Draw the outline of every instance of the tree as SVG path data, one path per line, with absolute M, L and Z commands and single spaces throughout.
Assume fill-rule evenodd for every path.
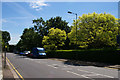
M 41 17 L 38 19 L 34 19 L 33 21 L 34 25 L 33 29 L 37 32 L 41 34 L 41 36 L 45 36 L 44 35 L 46 36 L 48 34 L 48 30 L 52 28 L 57 28 L 63 30 L 65 30 L 67 34 L 68 33 L 69 33 L 71 29 L 68 25 L 68 21 L 67 23 L 64 19 L 63 21 L 62 18 L 58 16 L 56 17 L 53 18 L 53 17 L 48 20 L 44 21 L 42 17 Z
M 71 29 L 68 25 L 68 21 L 67 23 L 64 19 L 63 21 L 62 18 L 58 16 L 57 17 L 53 17 L 48 20 L 44 21 L 42 17 L 41 17 L 38 19 L 34 19 L 33 22 L 34 23 L 34 27 L 32 27 L 35 31 L 39 33 L 42 38 L 45 36 L 47 36 L 49 29 L 53 28 L 56 29 L 57 28 L 63 30 L 67 33 L 68 33 L 72 30 Z M 70 46 L 68 45 L 70 41 L 69 42 L 69 38 L 67 38 L 65 42 L 65 46 L 64 49 L 66 49 L 66 48 Z
M 5 46 L 9 47 L 9 43 L 7 42 L 9 42 L 11 38 L 10 37 L 10 33 L 7 31 L 0 31 L 0 41 L 1 43 L 0 44 L 2 44 L 2 48 L 3 50 Z M 8 49 L 8 48 L 7 47 L 7 49 Z
M 64 41 L 66 40 L 66 32 L 63 30 L 56 28 L 57 29 L 52 28 L 48 30 L 50 31 L 49 32 L 47 36 L 44 36 L 43 40 L 42 41 L 43 44 L 45 49 L 50 49 L 54 50 L 55 49 L 60 49 L 60 47 L 64 45 Z
M 67 33 L 69 33 L 71 29 L 70 28 L 68 25 L 68 24 L 69 23 L 64 20 L 61 19 L 63 18 L 58 16 L 56 17 L 53 18 L 53 17 L 46 21 L 46 27 L 47 25 L 48 29 L 53 28 L 57 28 L 63 30 Z
M 34 47 L 42 47 L 42 43 L 41 45 L 42 40 L 41 36 L 36 32 L 32 29 L 31 28 L 29 29 L 25 28 L 27 29 L 24 29 L 23 33 L 20 40 L 17 45 L 17 48 L 20 48 L 18 49 L 22 51 L 26 50 L 30 50 Z
M 117 42 L 116 44 L 116 35 L 118 35 L 118 22 L 117 20 L 113 15 L 104 13 L 98 14 L 94 12 L 95 13 L 89 14 L 91 13 L 87 14 L 84 14 L 80 17 L 79 18 L 77 21 L 77 39 L 79 47 L 95 47 L 93 48 L 107 47 L 116 46 Z M 70 43 L 73 44 L 71 43 L 75 44 L 76 37 L 75 36 L 75 27 L 73 26 L 71 31 L 68 35 L 70 39 Z M 76 21 L 74 21 L 73 25 L 74 25 Z
M 34 26 L 35 27 L 32 27 L 35 31 L 39 33 L 42 37 L 45 35 L 47 35 L 49 29 L 46 27 L 46 23 L 41 16 L 40 19 L 35 19 L 33 20 Z
M 2 31 L 2 39 L 5 43 L 9 43 L 7 42 L 10 41 L 10 33 L 6 31 Z

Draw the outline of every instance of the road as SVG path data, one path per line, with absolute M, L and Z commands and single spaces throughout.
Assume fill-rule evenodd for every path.
M 113 78 L 118 78 L 118 70 L 116 69 L 110 69 L 101 67 L 89 66 L 76 66 L 64 63 L 66 62 L 64 61 L 55 60 L 49 59 L 33 59 L 25 56 L 21 56 L 17 54 L 11 53 L 7 53 L 7 57 L 19 73 L 20 73 L 23 78 L 70 78 L 68 79 L 75 78 L 79 78 L 81 80 L 81 79 L 90 80 L 96 80 L 101 78 L 101 80 L 113 80 L 111 79 L 116 80 Z

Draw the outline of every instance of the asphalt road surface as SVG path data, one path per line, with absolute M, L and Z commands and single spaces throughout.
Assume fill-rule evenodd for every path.
M 118 70 L 116 69 L 110 69 L 101 67 L 89 66 L 81 66 L 83 65 L 76 66 L 68 64 L 67 64 L 63 61 L 48 59 L 33 59 L 25 56 L 21 56 L 17 54 L 11 53 L 7 53 L 7 57 L 14 66 L 18 72 L 22 75 L 23 78 L 68 78 L 70 79 L 75 78 L 79 78 L 81 80 L 83 78 L 87 80 L 95 80 L 99 79 L 103 80 L 104 77 L 104 80 L 118 78 Z

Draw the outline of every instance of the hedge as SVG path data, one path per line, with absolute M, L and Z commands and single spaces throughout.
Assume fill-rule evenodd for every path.
M 89 50 L 61 50 L 51 51 L 47 51 L 47 53 L 48 57 L 52 58 L 56 58 L 71 59 L 76 60 L 87 61 L 100 62 L 109 63 L 116 64 L 120 64 L 120 50 L 118 49 L 91 49 Z

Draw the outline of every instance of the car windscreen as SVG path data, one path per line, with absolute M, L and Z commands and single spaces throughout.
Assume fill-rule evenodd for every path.
M 43 50 L 38 50 L 38 53 L 45 53 L 45 51 Z

